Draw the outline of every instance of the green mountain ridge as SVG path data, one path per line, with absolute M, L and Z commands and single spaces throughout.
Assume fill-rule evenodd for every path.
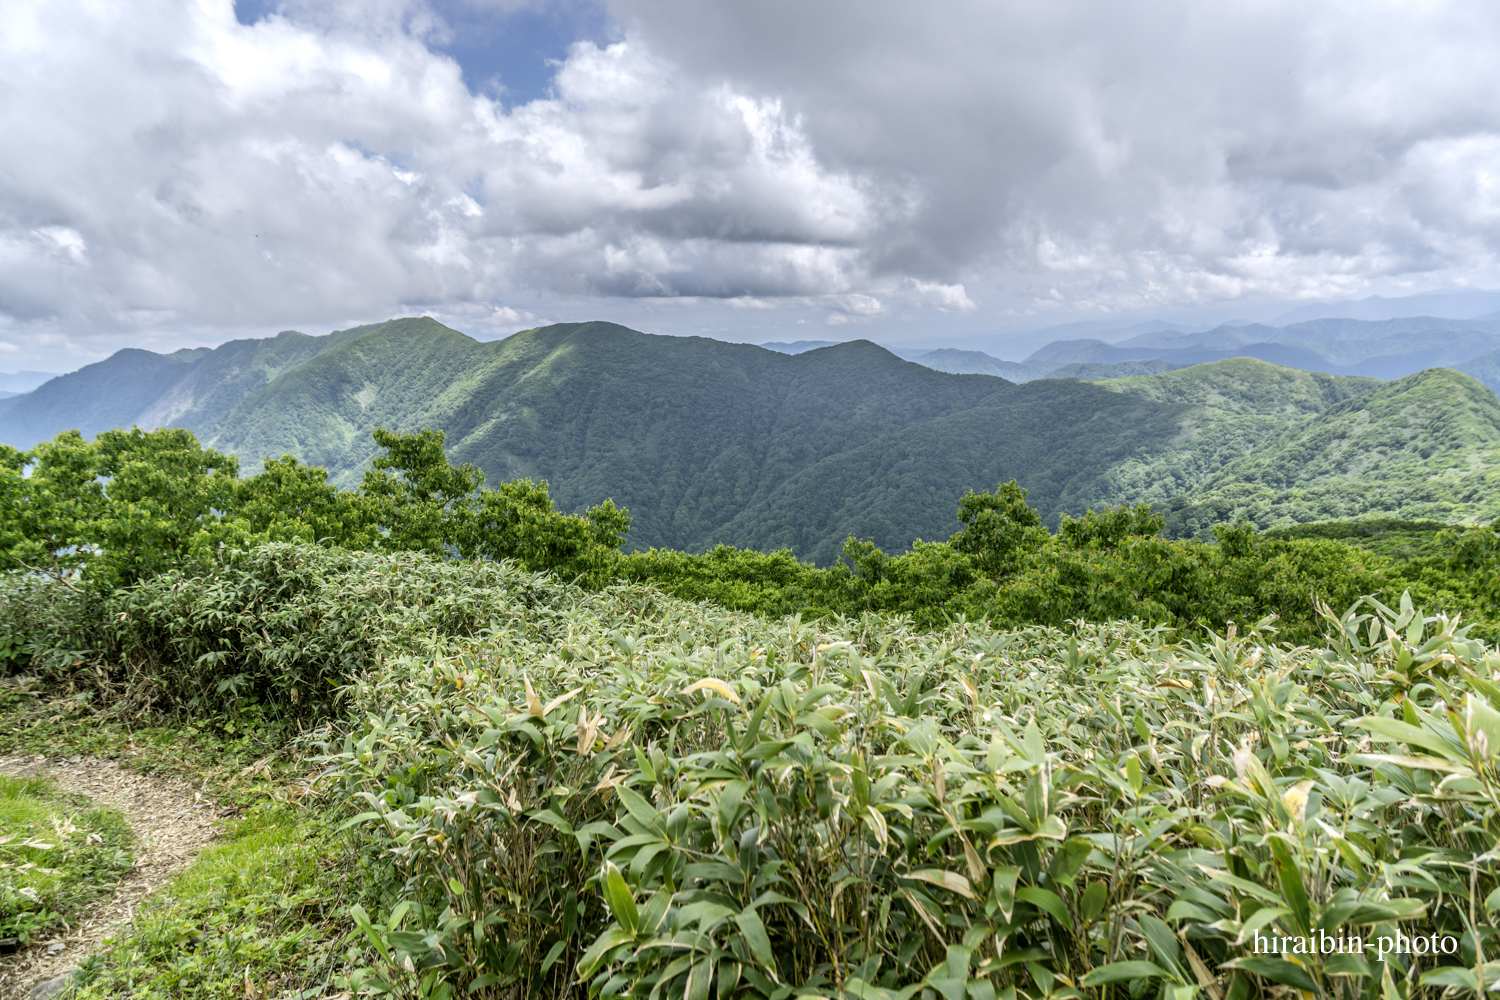
M 1168 524 L 1187 534 L 1219 521 L 1248 519 L 1262 527 L 1357 517 L 1376 510 L 1404 518 L 1455 521 L 1489 521 L 1500 515 L 1500 410 L 1493 392 L 1462 372 L 1435 367 L 1338 402 L 1313 419 L 1294 424 L 1265 440 L 1255 452 L 1230 462 L 1202 482 L 1195 496 L 1178 498 Z
M 558 508 L 575 512 L 610 497 L 633 514 L 629 548 L 667 547 L 699 552 L 720 543 L 765 550 L 784 547 L 826 565 L 851 533 L 891 551 L 951 534 L 959 497 L 1015 477 L 1048 523 L 1108 504 L 1150 502 L 1166 510 L 1173 533 L 1202 536 L 1213 523 L 1247 516 L 1263 529 L 1312 520 L 1396 514 L 1454 521 L 1492 517 L 1493 476 L 1500 465 L 1500 400 L 1473 379 L 1452 370 L 1431 370 L 1395 382 L 1313 373 L 1245 357 L 1098 382 L 1056 377 L 1018 384 L 986 374 L 951 374 L 906 361 L 864 340 L 790 354 L 696 337 L 656 337 L 604 322 L 553 325 L 482 343 L 427 318 L 407 318 L 311 338 L 297 333 L 165 356 L 134 350 L 52 382 L 0 411 L 0 439 L 25 446 L 73 425 L 88 433 L 132 422 L 189 427 L 210 446 L 239 455 L 244 474 L 284 452 L 329 469 L 334 481 L 353 486 L 377 450 L 371 430 L 443 429 L 453 461 L 475 463 L 493 483 L 518 476 L 547 480 Z
M 124 349 L 106 360 L 49 380 L 0 410 L 0 442 L 24 448 L 66 429 L 78 429 L 87 437 L 112 428 L 135 425 L 144 427 L 181 426 L 199 432 L 245 397 L 324 351 L 373 328 L 361 327 L 317 337 L 286 330 L 273 338 L 230 341 L 217 348 L 184 349 L 165 356 L 138 349 Z

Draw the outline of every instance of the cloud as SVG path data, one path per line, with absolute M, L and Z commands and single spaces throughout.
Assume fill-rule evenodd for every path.
M 812 5 L 780 0 L 748 5 L 697 4 L 684 0 L 616 0 L 613 8 L 635 38 L 678 62 L 689 74 L 778 93 L 829 170 L 860 171 L 876 190 L 911 192 L 906 212 L 888 211 L 862 248 L 874 274 L 1002 288 L 1020 302 L 1061 285 L 1070 303 L 1117 307 L 1221 298 L 1314 296 L 1399 275 L 1427 275 L 1435 282 L 1494 276 L 1500 226 L 1493 216 L 1500 130 L 1500 8 L 1474 2 L 1297 4 L 1286 2 L 1059 4 L 965 0 L 935 6 L 848 0 Z
M 454 42 L 456 16 L 438 0 L 296 1 L 252 25 L 239 24 L 229 0 L 143 0 L 126 8 L 67 0 L 13 0 L 0 18 L 0 318 L 11 341 L 88 354 L 153 338 L 375 319 L 403 309 L 449 317 L 490 333 L 551 317 L 680 303 L 741 323 L 773 315 L 867 323 L 1138 310 L 1209 303 L 1354 295 L 1495 282 L 1500 226 L 1500 7 L 1478 3 L 1261 2 L 1039 5 L 1012 0 L 915 5 L 877 0 L 706 5 L 685 0 L 608 0 L 616 41 L 574 43 L 544 98 L 510 107 L 465 85 L 463 68 L 435 47 Z M 485 3 L 462 0 L 464 23 L 485 15 Z

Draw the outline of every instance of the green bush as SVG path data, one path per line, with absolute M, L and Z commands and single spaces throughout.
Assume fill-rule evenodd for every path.
M 166 572 L 114 597 L 104 624 L 105 638 L 118 663 L 116 680 L 135 702 L 199 716 L 251 709 L 269 717 L 320 719 L 333 711 L 338 691 L 387 656 L 420 650 L 440 641 L 513 624 L 541 605 L 567 599 L 572 589 L 505 563 L 446 561 L 417 552 L 397 554 L 361 553 L 298 543 L 272 543 L 234 556 L 213 570 Z
M 359 491 L 346 493 L 329 483 L 324 469 L 300 465 L 293 456 L 267 461 L 261 474 L 237 480 L 237 460 L 200 446 L 189 430 L 106 431 L 90 442 L 70 431 L 25 453 L 0 445 L 0 565 L 103 595 L 168 572 L 200 570 L 257 545 L 272 542 L 330 543 L 341 547 L 513 561 L 528 568 L 601 583 L 630 525 L 629 514 L 607 501 L 577 516 L 554 510 L 545 484 L 516 479 L 489 491 L 479 469 L 451 465 L 444 454 L 442 431 L 424 431 L 403 435 L 376 429 L 374 437 L 388 453 L 376 458 Z

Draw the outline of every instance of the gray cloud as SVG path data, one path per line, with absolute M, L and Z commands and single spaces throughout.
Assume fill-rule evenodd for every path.
M 611 316 L 656 309 L 731 328 L 772 315 L 837 323 L 990 323 L 1180 306 L 1403 292 L 1462 284 L 1495 285 L 1500 221 L 1500 9 L 1486 3 L 956 3 L 923 5 L 870 2 L 704 4 L 678 0 L 609 0 L 619 42 L 574 44 L 547 98 L 510 108 L 467 88 L 459 65 L 429 47 L 453 39 L 442 10 L 413 2 L 296 4 L 250 27 L 237 23 L 228 0 L 144 0 L 125 9 L 18 0 L 0 16 L 0 341 L 18 349 L 4 360 L 86 359 L 128 343 L 162 346 L 284 326 L 313 327 L 419 309 L 494 332 L 565 313 Z

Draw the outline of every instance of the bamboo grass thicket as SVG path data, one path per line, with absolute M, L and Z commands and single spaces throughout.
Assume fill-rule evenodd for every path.
M 57 654 L 31 658 L 51 683 L 97 688 L 101 700 L 201 720 L 223 713 L 305 731 L 297 746 L 318 767 L 323 798 L 373 859 L 370 907 L 350 910 L 363 936 L 348 988 L 411 997 L 789 997 L 1232 1000 L 1299 994 L 1366 1000 L 1491 994 L 1500 976 L 1500 653 L 1454 620 L 1363 598 L 1343 612 L 1322 605 L 1323 639 L 1303 646 L 1282 641 L 1273 619 L 1185 631 L 1131 621 L 1009 628 L 961 617 L 935 630 L 894 614 L 764 617 L 677 599 L 643 583 L 586 589 L 511 565 L 275 543 L 204 568 L 161 574 L 130 589 L 95 596 L 41 580 L 11 581 L 0 614 Z
M 769 621 L 672 600 L 645 588 L 618 587 L 532 619 L 532 631 L 505 630 L 388 662 L 348 688 L 356 724 L 324 743 L 328 779 L 360 810 L 349 823 L 394 856 L 403 891 L 388 913 L 358 914 L 377 957 L 360 982 L 424 996 L 1138 998 L 1237 1000 L 1292 991 L 1323 996 L 1384 998 L 1487 993 L 1499 980 L 1500 656 L 1452 621 L 1365 601 L 1342 615 L 1323 608 L 1330 641 L 1322 649 L 1278 643 L 1272 621 L 1192 639 L 1128 623 L 1000 631 L 980 622 L 921 632 L 891 618 Z M 1360 940 L 1361 952 L 1307 953 L 1306 939 Z M 1396 941 L 1441 938 L 1437 952 L 1392 954 Z

